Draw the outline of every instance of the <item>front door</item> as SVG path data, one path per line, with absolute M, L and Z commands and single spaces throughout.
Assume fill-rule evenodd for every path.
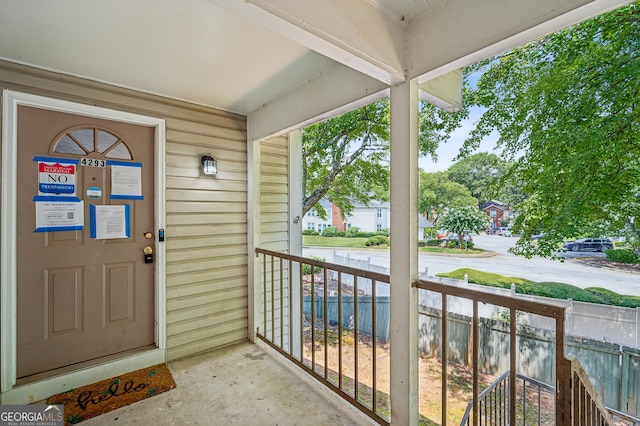
M 154 275 L 155 253 L 154 196 L 154 128 L 150 127 L 19 105 L 18 110 L 17 155 L 17 379 L 66 367 L 70 369 L 136 350 L 155 347 Z

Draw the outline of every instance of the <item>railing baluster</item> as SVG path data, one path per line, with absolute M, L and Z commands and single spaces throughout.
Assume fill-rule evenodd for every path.
M 300 362 L 304 364 L 304 278 L 304 264 L 301 262 L 299 262 L 299 273 L 300 279 L 299 283 L 300 296 L 299 301 L 300 313 L 299 311 L 300 345 L 299 350 Z
M 271 255 L 271 341 L 275 343 L 275 284 L 275 257 Z
M 342 390 L 343 388 L 343 373 L 342 375 L 343 367 L 343 302 L 342 279 L 342 272 L 338 270 L 338 338 L 338 365 L 339 369 L 338 388 Z
M 293 355 L 293 338 L 294 334 L 293 319 L 293 266 L 293 260 L 289 259 L 288 275 L 289 277 L 288 286 L 289 302 L 288 300 L 289 314 L 289 324 L 288 328 L 289 332 L 289 352 Z M 302 296 L 299 298 L 302 299 Z
M 263 313 L 263 335 L 266 339 L 268 334 L 267 326 L 268 322 L 267 321 L 268 308 L 267 307 L 267 296 L 268 298 L 267 291 L 267 256 L 268 255 L 264 254 L 263 259 L 263 308 L 264 306 Z
M 311 288 L 310 292 L 311 296 L 311 368 L 314 373 L 316 368 L 315 355 L 315 319 L 316 315 L 315 302 L 315 266 L 312 264 L 310 264 L 311 268 Z
M 442 384 L 442 418 L 441 420 L 443 425 L 447 424 L 446 418 L 447 414 L 447 391 L 448 369 L 448 351 L 447 318 L 448 317 L 447 310 L 447 296 L 443 293 L 441 301 L 442 305 L 442 342 L 441 346 L 442 360 L 442 372 L 441 376 Z
M 279 259 L 280 267 L 280 291 L 279 295 L 280 303 L 280 346 L 284 346 L 284 299 L 283 295 L 284 291 L 284 286 L 283 282 L 284 278 L 283 265 L 283 259 L 281 258 Z
M 323 278 L 324 282 L 323 284 L 324 292 L 323 290 L 324 302 L 323 311 L 324 325 L 324 377 L 327 378 L 328 376 L 328 320 L 328 295 L 327 286 L 328 282 L 327 269 L 323 267 Z
M 376 280 L 371 280 L 372 289 L 371 304 L 372 330 L 372 393 L 372 409 L 375 413 L 377 410 L 377 339 L 377 312 L 376 308 L 377 304 L 377 294 L 376 290 L 377 284 Z
M 473 399 L 472 397 L 473 405 L 473 425 L 478 426 L 478 410 L 477 405 L 479 388 L 478 379 L 479 374 L 478 369 L 479 364 L 478 360 L 479 354 L 479 321 L 478 302 L 474 300 L 473 305 L 472 332 L 472 359 L 473 381 Z
M 354 345 L 354 395 L 357 401 L 359 398 L 359 367 L 358 344 L 359 331 L 358 316 L 358 277 L 354 275 L 354 282 L 353 291 L 354 295 L 353 300 L 353 323 Z

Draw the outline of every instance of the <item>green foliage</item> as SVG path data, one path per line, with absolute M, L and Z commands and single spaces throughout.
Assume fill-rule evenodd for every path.
M 377 235 L 368 238 L 365 244 L 367 246 L 375 246 L 390 245 L 390 238 L 382 235 Z
M 635 264 L 640 263 L 640 260 L 638 256 L 633 250 L 627 249 L 610 249 L 605 251 L 606 256 L 607 260 L 623 263 L 631 264 Z
M 468 207 L 454 208 L 450 209 L 443 214 L 441 216 L 438 221 L 439 226 L 459 235 L 460 240 L 465 235 L 474 232 L 476 233 L 487 228 L 489 226 L 490 218 L 485 213 L 481 211 L 475 206 L 466 206 Z
M 426 240 L 426 246 L 430 247 L 439 246 L 441 242 L 440 240 L 436 239 L 428 239 L 430 240 Z
M 621 306 L 625 307 L 634 308 L 640 307 L 640 296 L 633 296 L 621 295 L 610 290 L 602 288 L 596 287 L 590 287 L 585 290 L 600 297 L 608 304 L 616 306 Z
M 513 228 L 524 231 L 513 252 L 527 257 L 538 255 L 553 257 L 558 242 L 580 236 L 582 229 L 595 222 L 603 223 L 612 229 L 627 229 L 637 237 L 633 241 L 640 245 L 639 234 L 631 219 L 640 217 L 640 204 L 636 201 L 640 188 L 640 108 L 640 2 L 635 2 L 612 12 L 596 17 L 479 63 L 464 72 L 481 76 L 474 87 L 468 78 L 464 101 L 483 108 L 484 112 L 464 145 L 462 153 L 467 154 L 477 148 L 482 140 L 493 132 L 499 134 L 498 144 L 504 158 L 516 160 L 505 176 L 517 176 L 524 184 L 522 190 L 530 196 L 521 206 Z M 546 235 L 543 239 L 533 242 L 530 236 L 543 231 Z
M 303 275 L 310 275 L 312 272 L 312 265 L 307 264 L 303 264 L 302 271 Z M 326 259 L 314 256 L 307 256 L 311 259 L 324 262 L 325 260 Z M 314 267 L 313 268 L 313 273 L 318 273 L 322 272 L 322 268 L 317 266 L 316 266 Z
M 477 207 L 478 203 L 466 187 L 459 183 L 451 181 L 447 172 L 426 173 L 420 170 L 419 179 L 419 211 L 429 219 L 435 222 L 444 211 L 450 208 L 456 208 L 470 206 Z
M 458 243 L 457 241 L 448 241 L 446 245 L 448 249 L 449 248 L 452 249 L 457 247 Z
M 336 227 L 332 226 L 329 226 L 323 230 L 321 235 L 324 237 L 336 237 L 337 235 L 337 231 Z
M 501 288 L 510 289 L 512 283 L 515 284 L 517 293 L 534 295 L 560 299 L 570 299 L 578 301 L 634 308 L 640 306 L 640 297 L 623 295 L 601 288 L 591 288 L 583 289 L 566 283 L 550 282 L 537 282 L 517 277 L 510 277 L 497 274 L 484 272 L 469 268 L 463 268 L 447 273 L 440 273 L 436 276 L 440 276 L 458 279 L 463 279 L 466 274 L 470 283 Z
M 348 228 L 345 233 L 345 237 L 349 238 L 358 237 L 359 232 L 359 228 L 357 227 L 351 226 L 353 227 Z
M 521 191 L 522 183 L 518 180 L 509 179 L 505 176 L 511 163 L 502 159 L 495 154 L 484 152 L 480 152 L 461 159 L 457 161 L 447 170 L 450 181 L 459 183 L 467 188 L 473 197 L 475 197 L 478 203 L 492 199 L 496 199 L 506 204 L 512 205 L 516 205 L 525 200 L 526 196 Z
M 304 189 L 303 214 L 315 207 L 320 217 L 326 218 L 326 213 L 322 208 L 318 208 L 320 199 L 326 198 L 338 206 L 343 213 L 348 214 L 352 209 L 354 200 L 366 204 L 373 198 L 384 200 L 388 193 L 389 183 L 388 157 L 389 153 L 389 99 L 383 99 L 329 120 L 305 128 L 302 133 L 303 181 Z
M 305 229 L 303 230 L 302 231 L 302 235 L 318 235 L 320 234 L 316 231 L 311 229 Z

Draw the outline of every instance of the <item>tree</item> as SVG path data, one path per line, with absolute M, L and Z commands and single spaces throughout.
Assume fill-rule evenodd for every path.
M 454 208 L 450 209 L 442 214 L 439 220 L 439 224 L 444 228 L 451 232 L 458 234 L 459 244 L 461 246 L 464 236 L 472 232 L 478 232 L 485 229 L 489 226 L 490 221 L 489 217 L 475 206 L 465 206 L 467 207 Z
M 486 201 L 492 198 L 499 180 L 505 173 L 508 165 L 495 154 L 485 152 L 481 152 L 463 158 L 455 162 L 448 170 L 450 180 L 464 185 L 479 202 Z
M 303 163 L 303 184 L 305 197 L 303 201 L 303 215 L 315 206 L 320 217 L 326 217 L 326 213 L 318 203 L 325 196 L 345 213 L 351 211 L 353 201 L 359 201 L 366 204 L 375 192 L 381 188 L 383 192 L 388 192 L 389 173 L 388 167 L 389 113 L 389 102 L 382 100 L 318 124 L 305 128 L 302 133 Z
M 420 170 L 419 179 L 419 190 L 418 192 L 420 213 L 436 224 L 440 215 L 447 209 L 470 206 L 477 207 L 477 200 L 470 193 L 468 189 L 459 183 L 450 180 L 447 172 L 443 172 L 427 173 Z
M 524 233 L 513 252 L 529 257 L 533 255 L 553 256 L 561 239 L 583 236 L 589 233 L 628 229 L 637 240 L 639 234 L 635 224 L 640 212 L 640 129 L 640 3 L 634 3 L 584 22 L 484 61 L 466 70 L 467 75 L 481 73 L 475 88 L 467 81 L 466 102 L 486 108 L 464 145 L 463 154 L 472 152 L 484 137 L 495 131 L 499 134 L 498 144 L 506 158 L 515 161 L 505 176 L 516 176 L 524 182 L 523 191 L 530 196 L 520 207 L 514 227 Z M 546 236 L 536 244 L 530 237 L 542 230 Z
M 320 217 L 326 218 L 326 213 L 318 202 L 325 197 L 338 206 L 343 213 L 348 214 L 353 208 L 352 203 L 356 201 L 366 204 L 373 199 L 388 201 L 389 181 L 388 157 L 389 153 L 389 99 L 386 98 L 329 120 L 305 128 L 302 133 L 303 163 L 303 185 L 304 189 L 303 214 L 315 207 Z M 438 131 L 447 127 L 439 122 L 427 122 L 423 113 L 419 135 L 419 147 L 420 155 L 435 155 L 439 138 L 443 137 Z M 433 111 L 425 104 L 420 108 L 425 111 Z M 444 116 L 443 123 L 448 123 L 452 120 Z

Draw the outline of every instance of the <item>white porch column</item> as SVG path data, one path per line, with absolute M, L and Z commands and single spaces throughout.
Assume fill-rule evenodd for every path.
M 262 287 L 259 280 L 262 275 L 260 268 L 261 263 L 255 255 L 255 250 L 260 244 L 261 215 L 260 208 L 260 146 L 259 142 L 249 142 L 247 146 L 247 163 L 248 175 L 247 204 L 247 213 L 248 222 L 247 226 L 248 270 L 248 337 L 250 341 L 255 343 L 256 337 L 256 328 L 259 327 L 262 331 L 264 326 L 261 321 L 262 315 Z
M 299 129 L 289 133 L 288 138 L 288 166 L 289 171 L 288 176 L 289 192 L 289 254 L 302 256 L 302 210 L 303 200 L 302 169 L 302 133 Z M 289 281 L 288 285 L 292 286 L 292 297 L 289 302 L 292 306 L 291 332 L 293 337 L 292 341 L 293 347 L 289 349 L 294 357 L 300 357 L 300 341 L 302 334 L 302 325 L 300 321 L 301 315 L 299 302 L 302 295 L 298 284 L 301 280 L 299 268 L 294 268 L 289 273 Z
M 417 296 L 418 290 L 410 286 L 418 278 L 418 257 L 417 252 L 418 220 L 417 216 L 418 208 L 417 196 L 418 190 L 418 88 L 416 83 L 408 81 L 391 87 L 391 164 L 391 196 L 390 303 L 391 424 L 396 425 L 418 425 L 418 391 Z

